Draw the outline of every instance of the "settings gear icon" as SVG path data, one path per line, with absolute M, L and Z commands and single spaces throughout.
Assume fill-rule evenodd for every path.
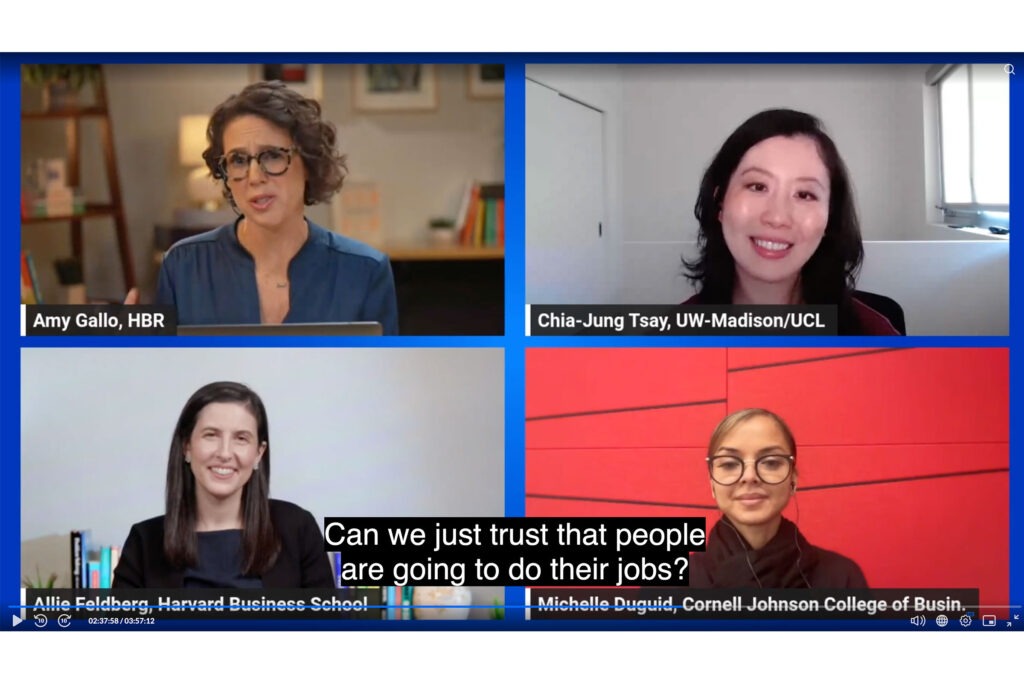
M 972 622 L 972 616 L 965 614 L 960 617 L 959 622 L 962 627 L 966 628 L 970 626 Z

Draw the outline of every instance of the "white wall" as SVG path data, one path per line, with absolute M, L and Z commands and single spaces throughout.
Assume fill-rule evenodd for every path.
M 360 113 L 353 108 L 353 66 L 332 64 L 324 66 L 325 91 L 323 101 L 326 116 L 337 123 L 343 151 L 348 154 L 348 166 L 353 179 L 376 181 L 380 192 L 382 225 L 388 236 L 413 238 L 428 231 L 428 220 L 433 217 L 456 217 L 467 181 L 502 182 L 504 178 L 504 101 L 471 99 L 467 97 L 466 65 L 437 65 L 439 109 L 435 112 Z
M 951 239 L 929 223 L 925 161 L 925 110 L 926 104 L 925 65 L 875 65 L 633 65 L 621 67 L 624 92 L 624 129 L 623 189 L 627 239 L 637 241 L 694 240 L 698 228 L 692 210 L 703 173 L 727 136 L 749 117 L 763 109 L 783 107 L 805 111 L 821 118 L 851 173 L 864 240 Z
M 227 379 L 247 383 L 264 399 L 270 423 L 272 463 L 271 497 L 289 500 L 311 511 L 318 520 L 326 516 L 502 516 L 504 512 L 504 370 L 502 349 L 187 349 L 79 349 L 23 349 L 21 407 L 22 537 L 26 539 L 90 527 L 98 544 L 122 544 L 132 523 L 162 514 L 168 452 L 175 423 L 189 395 L 208 382 Z
M 616 292 L 620 287 L 621 248 L 628 235 L 628 228 L 623 216 L 623 85 L 619 67 L 603 65 L 541 65 L 526 65 L 526 77 L 601 112 L 604 124 L 604 178 L 606 219 L 603 226 L 604 261 L 601 270 L 588 275 L 596 280 L 603 280 L 601 291 Z M 528 251 L 526 255 L 529 268 L 531 260 L 545 263 L 546 267 L 558 270 L 558 260 L 549 253 Z M 531 291 L 531 283 L 527 282 L 527 303 L 566 303 L 546 295 L 540 301 Z M 527 138 L 538 133 L 527 129 Z M 557 281 L 558 277 L 546 279 Z
M 438 65 L 438 109 L 432 112 L 355 114 L 350 65 L 325 65 L 323 72 L 323 116 L 338 125 L 340 149 L 348 154 L 351 177 L 379 182 L 383 229 L 404 238 L 426 232 L 429 217 L 454 217 L 467 180 L 502 181 L 504 177 L 504 100 L 469 99 L 465 65 Z M 120 177 L 137 278 L 145 292 L 156 286 L 152 253 L 154 224 L 171 222 L 174 210 L 187 204 L 186 173 L 178 159 L 178 121 L 182 115 L 207 113 L 252 80 L 249 64 L 124 65 L 104 66 Z M 85 223 L 86 279 L 92 296 L 116 299 L 124 294 L 112 220 L 101 219 Z M 34 253 L 46 301 L 56 302 L 58 284 L 50 262 L 72 253 L 67 224 L 38 224 L 23 227 L 23 246 Z M 36 158 L 66 157 L 62 121 L 43 121 L 23 125 L 22 165 Z M 104 201 L 107 189 L 95 122 L 83 122 L 82 180 L 89 200 Z M 308 208 L 309 218 L 329 227 L 331 212 L 327 204 Z M 26 87 L 22 95 L 26 108 L 37 106 L 38 92 Z

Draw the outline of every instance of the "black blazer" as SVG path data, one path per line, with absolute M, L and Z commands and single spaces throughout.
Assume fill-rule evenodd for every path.
M 260 577 L 265 588 L 333 588 L 335 584 L 332 568 L 325 552 L 322 532 L 311 513 L 292 503 L 270 499 L 271 519 L 281 542 L 281 551 L 273 566 Z M 114 572 L 112 588 L 183 588 L 184 569 L 174 567 L 166 560 L 163 549 L 164 516 L 159 516 L 133 525 L 123 546 L 120 558 Z

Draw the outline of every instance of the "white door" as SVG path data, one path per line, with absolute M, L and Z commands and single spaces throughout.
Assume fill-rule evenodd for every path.
M 548 87 L 526 79 L 526 304 L 576 304 L 609 303 L 610 288 L 604 245 L 609 243 L 604 215 L 604 168 L 603 115 L 601 111 L 573 100 Z

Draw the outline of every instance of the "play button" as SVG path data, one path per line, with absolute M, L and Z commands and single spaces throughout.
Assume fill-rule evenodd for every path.
M 23 620 L 17 615 L 12 615 L 12 627 L 17 627 Z

